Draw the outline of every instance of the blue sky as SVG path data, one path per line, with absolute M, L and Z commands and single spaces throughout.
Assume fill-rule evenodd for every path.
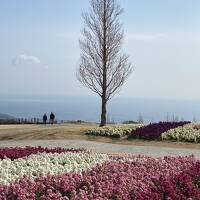
M 81 15 L 83 11 L 87 11 L 89 6 L 89 0 L 0 0 L 0 25 L 1 29 L 0 34 L 0 95 L 12 95 L 25 96 L 29 95 L 38 96 L 67 96 L 92 95 L 90 91 L 82 87 L 75 77 L 75 72 L 79 62 L 79 48 L 78 41 L 82 24 Z M 200 94 L 200 0 L 150 0 L 120 0 L 121 5 L 125 10 L 124 14 L 121 16 L 121 20 L 124 25 L 125 37 L 123 51 L 130 55 L 130 58 L 134 66 L 134 72 L 126 83 L 118 96 L 170 99 L 185 99 L 200 100 Z

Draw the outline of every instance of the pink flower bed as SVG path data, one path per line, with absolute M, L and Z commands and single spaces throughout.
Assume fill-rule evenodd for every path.
M 47 148 L 39 146 L 40 147 L 32 147 L 28 146 L 23 148 L 17 147 L 13 147 L 15 148 L 10 147 L 0 148 L 0 159 L 9 158 L 12 160 L 20 158 L 31 155 L 31 154 L 44 153 L 54 153 L 71 152 L 81 152 L 85 150 L 83 149 L 67 149 L 58 147 L 54 148 Z
M 72 173 L 57 175 L 49 175 L 45 177 L 40 177 L 34 180 L 29 180 L 25 177 L 18 181 L 7 186 L 3 185 L 0 186 L 0 199 L 3 200 L 15 200 L 13 199 L 26 200 L 38 199 L 45 200 L 104 200 L 108 199 L 113 200 L 127 200 L 132 199 L 143 200 L 178 199 L 176 200 L 196 199 L 200 199 L 200 161 L 195 160 L 193 156 L 187 157 L 174 157 L 154 158 L 143 156 L 138 156 L 128 155 L 126 156 L 116 156 L 110 157 L 110 160 L 98 165 L 92 169 L 83 171 L 80 173 Z

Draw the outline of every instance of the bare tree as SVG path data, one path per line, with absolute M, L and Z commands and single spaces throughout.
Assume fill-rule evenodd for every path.
M 81 51 L 81 62 L 79 68 L 77 72 L 77 77 L 80 82 L 85 86 L 94 92 L 98 94 L 101 98 L 102 103 L 101 112 L 101 121 L 100 126 L 106 126 L 106 112 L 107 103 L 113 95 L 117 93 L 123 84 L 132 71 L 132 65 L 128 61 L 128 56 L 124 54 L 121 54 L 121 47 L 123 39 L 124 34 L 123 33 L 122 25 L 119 21 L 119 17 L 123 11 L 120 6 L 116 0 L 90 0 L 90 8 L 89 12 L 83 14 L 84 25 L 85 25 L 82 31 L 82 36 L 79 42 Z
M 170 117 L 168 111 L 167 114 L 165 118 L 166 122 L 169 122 L 170 121 Z
M 192 122 L 195 123 L 197 122 L 196 116 L 193 116 L 193 118 Z
M 138 120 L 136 121 L 140 124 L 143 124 L 144 122 L 144 120 L 142 115 L 141 112 L 138 116 Z

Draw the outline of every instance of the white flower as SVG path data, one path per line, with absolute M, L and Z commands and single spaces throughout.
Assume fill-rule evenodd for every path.
M 36 177 L 41 175 L 46 176 L 48 173 L 53 174 L 58 174 L 70 172 L 79 172 L 87 168 L 93 168 L 96 164 L 105 162 L 109 159 L 108 155 L 104 154 L 90 153 L 76 153 L 66 152 L 64 153 L 57 154 L 47 153 L 43 153 L 32 155 L 28 157 L 20 158 L 13 161 L 9 159 L 0 160 L 0 184 L 8 184 L 16 180 L 22 178 L 25 174 L 28 178 L 32 179 Z
M 189 124 L 182 127 L 180 127 L 173 129 L 172 129 L 162 134 L 162 139 L 165 140 L 173 140 L 177 141 L 194 142 L 200 142 L 200 130 L 198 130 L 192 127 L 195 125 L 191 124 Z

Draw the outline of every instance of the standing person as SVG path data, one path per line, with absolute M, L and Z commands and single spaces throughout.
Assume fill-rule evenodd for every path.
M 45 124 L 46 126 L 47 118 L 46 112 L 43 116 L 43 124 Z
M 51 112 L 50 117 L 50 123 L 53 125 L 55 118 L 55 116 L 53 112 Z

